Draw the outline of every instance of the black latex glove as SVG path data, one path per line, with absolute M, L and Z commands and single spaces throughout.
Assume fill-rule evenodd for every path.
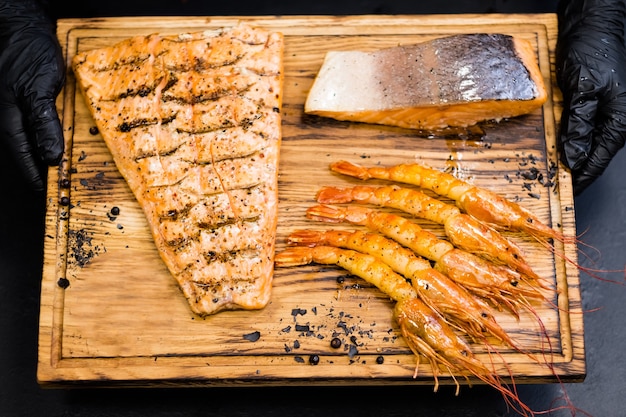
M 624 145 L 626 137 L 626 50 L 624 44 L 624 27 L 626 16 L 626 6 L 624 0 L 561 0 L 558 7 L 559 29 L 556 54 L 557 81 L 563 94 L 563 113 L 558 141 L 562 161 L 571 169 L 575 195 L 579 194 L 603 172 L 613 157 Z
M 44 191 L 47 165 L 55 165 L 59 163 L 63 153 L 63 135 L 55 105 L 55 100 L 62 87 L 65 76 L 65 69 L 61 50 L 55 34 L 54 22 L 45 15 L 41 6 L 34 0 L 0 0 L 0 145 L 3 152 L 9 152 L 27 181 L 35 190 Z

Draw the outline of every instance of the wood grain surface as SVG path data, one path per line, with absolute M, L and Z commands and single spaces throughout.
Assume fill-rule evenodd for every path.
M 304 218 L 306 209 L 315 203 L 315 192 L 323 185 L 343 185 L 359 183 L 328 171 L 328 164 L 339 159 L 366 164 L 390 164 L 416 161 L 454 172 L 463 178 L 513 199 L 568 236 L 576 235 L 571 180 L 556 158 L 555 127 L 560 110 L 558 90 L 554 86 L 553 59 L 556 35 L 556 16 L 542 15 L 331 16 L 164 18 L 120 18 L 58 21 L 58 33 L 68 64 L 76 52 L 109 45 L 135 34 L 187 32 L 231 26 L 241 20 L 286 34 L 282 151 L 280 161 L 278 250 L 284 248 L 286 235 L 297 229 L 327 227 Z M 58 101 L 66 139 L 66 156 L 59 169 L 51 169 L 49 176 L 41 305 L 38 380 L 45 385 L 108 385 L 113 386 L 291 384 L 433 384 L 432 372 L 424 362 L 413 379 L 416 359 L 403 340 L 392 318 L 392 301 L 375 288 L 337 268 L 317 265 L 276 269 L 271 303 L 263 310 L 224 312 L 204 319 L 193 315 L 173 278 L 160 260 L 141 210 L 115 166 L 75 84 L 74 75 L 68 70 L 66 86 Z M 327 50 L 369 50 L 422 41 L 449 34 L 479 32 L 505 33 L 527 39 L 534 45 L 550 96 L 543 108 L 533 114 L 442 137 L 402 129 L 335 121 L 302 114 L 306 96 Z M 497 318 L 521 345 L 534 353 L 543 352 L 553 369 L 504 347 L 493 358 L 498 375 L 525 383 L 583 379 L 585 374 L 584 347 L 578 271 L 562 255 L 576 262 L 574 245 L 557 246 L 560 255 L 554 255 L 526 236 L 508 233 L 509 237 L 524 250 L 537 272 L 555 285 L 558 291 L 550 295 L 551 302 L 533 306 L 547 330 L 549 344 L 532 313 L 522 313 L 519 321 L 504 311 Z M 473 347 L 481 359 L 489 360 L 486 348 L 476 343 Z M 442 236 L 442 228 L 424 221 L 422 226 Z M 343 341 L 341 348 L 331 348 L 330 342 L 336 336 Z M 319 355 L 318 365 L 309 364 L 310 355 Z M 441 383 L 454 382 L 442 374 Z

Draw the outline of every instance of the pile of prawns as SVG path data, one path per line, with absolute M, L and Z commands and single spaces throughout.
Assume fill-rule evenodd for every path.
M 314 263 L 336 265 L 376 286 L 395 301 L 394 317 L 407 344 L 418 359 L 414 377 L 418 374 L 419 356 L 426 357 L 433 372 L 436 392 L 438 385 L 437 376 L 442 368 L 447 370 L 460 389 L 454 375 L 473 376 L 499 390 L 507 402 L 526 415 L 534 414 L 501 379 L 474 355 L 466 337 L 473 341 L 482 340 L 488 335 L 521 352 L 522 350 L 496 321 L 493 309 L 505 309 L 518 316 L 520 308 L 529 308 L 531 300 L 545 300 L 544 290 L 550 286 L 533 271 L 519 248 L 495 229 L 503 229 L 527 233 L 548 247 L 554 240 L 569 241 L 560 232 L 544 224 L 529 211 L 493 192 L 473 185 L 447 173 L 418 164 L 366 167 L 345 161 L 330 164 L 331 171 L 364 180 L 373 179 L 388 180 L 394 184 L 380 186 L 322 187 L 315 198 L 319 204 L 309 208 L 306 214 L 309 219 L 330 223 L 343 223 L 365 226 L 365 230 L 297 230 L 288 236 L 286 249 L 276 254 L 275 265 L 281 268 Z M 411 216 L 442 224 L 447 238 L 443 239 L 422 228 Z M 449 204 L 414 188 L 404 187 L 397 183 L 410 184 L 452 200 L 457 204 Z M 410 215 L 404 217 L 380 208 L 393 208 Z

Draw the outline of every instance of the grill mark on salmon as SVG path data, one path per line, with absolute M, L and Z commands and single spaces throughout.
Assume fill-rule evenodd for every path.
M 327 54 L 307 98 L 304 109 L 307 113 L 341 120 L 388 125 L 430 131 L 437 131 L 451 127 L 466 127 L 488 120 L 500 120 L 529 113 L 541 107 L 547 98 L 544 82 L 532 47 L 528 41 L 501 34 L 463 34 L 448 36 L 417 44 L 400 46 L 371 52 L 349 51 L 332 51 Z
M 127 39 L 111 47 L 76 54 L 72 66 L 89 108 L 116 164 L 144 211 L 161 257 L 178 283 L 192 310 L 199 315 L 213 314 L 226 309 L 257 309 L 266 306 L 271 293 L 278 198 L 277 185 L 283 78 L 283 39 L 282 34 L 242 25 L 217 31 L 167 36 L 155 34 Z
M 169 154 L 160 155 L 142 158 L 137 160 L 137 167 L 143 174 L 148 187 L 181 184 L 181 188 L 185 191 L 191 191 L 200 194 L 213 194 L 228 190 L 239 188 L 249 188 L 262 182 L 266 165 L 264 159 L 260 153 L 257 153 L 236 158 L 223 159 L 215 162 L 199 163 L 177 158 L 168 158 Z
M 166 156 L 176 152 L 176 157 L 182 160 L 199 164 L 226 159 L 246 157 L 260 151 L 274 139 L 266 133 L 269 127 L 280 123 L 280 115 L 273 110 L 267 113 L 245 125 L 215 129 L 204 132 L 197 130 L 193 132 L 188 132 L 178 129 L 160 132 L 160 142 L 156 142 L 151 128 L 152 124 L 144 124 L 133 127 L 142 131 L 140 132 L 135 131 L 133 135 L 122 136 L 125 132 L 120 132 L 120 140 L 127 141 L 131 149 L 130 154 L 135 155 L 135 161 L 157 155 Z M 161 120 L 161 124 L 168 124 L 170 119 Z M 156 118 L 154 124 L 158 124 Z

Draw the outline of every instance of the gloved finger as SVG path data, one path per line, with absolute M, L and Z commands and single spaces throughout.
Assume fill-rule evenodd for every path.
M 606 108 L 601 109 L 604 116 L 600 122 L 601 124 L 598 128 L 593 136 L 593 146 L 584 164 L 579 167 L 574 173 L 575 178 L 574 187 L 574 194 L 580 194 L 589 185 L 604 172 L 612 159 L 619 150 L 623 148 L 626 142 L 626 104 L 624 104 L 626 97 L 619 96 Z
M 63 155 L 64 145 L 62 129 L 55 105 L 53 99 L 46 99 L 36 104 L 36 108 L 32 110 L 32 117 L 28 120 L 34 131 L 35 139 L 39 154 L 44 162 L 49 165 L 58 165 Z
M 16 107 L 0 108 L 0 122 L 1 136 L 9 139 L 3 143 L 5 149 L 16 163 L 22 177 L 31 187 L 35 191 L 42 191 L 45 189 L 44 178 L 45 177 L 41 161 L 35 157 L 36 154 L 26 132 L 23 122 L 23 113 Z
M 27 116 L 27 121 L 36 142 L 37 150 L 44 161 L 52 166 L 58 164 L 63 152 L 63 139 L 62 130 L 55 105 L 55 99 L 63 86 L 65 78 L 64 65 L 58 44 L 52 39 L 40 37 L 29 45 L 26 52 L 32 56 L 38 57 L 29 67 L 18 81 L 18 85 L 22 86 L 21 91 L 17 95 L 20 99 L 22 110 Z
M 564 90 L 564 106 L 561 118 L 560 138 L 559 142 L 562 161 L 570 168 L 576 170 L 584 163 L 590 153 L 593 142 L 593 134 L 598 107 L 598 87 L 603 82 L 597 78 L 601 76 L 578 64 L 575 68 L 568 68 L 563 78 L 570 80 L 570 86 Z

